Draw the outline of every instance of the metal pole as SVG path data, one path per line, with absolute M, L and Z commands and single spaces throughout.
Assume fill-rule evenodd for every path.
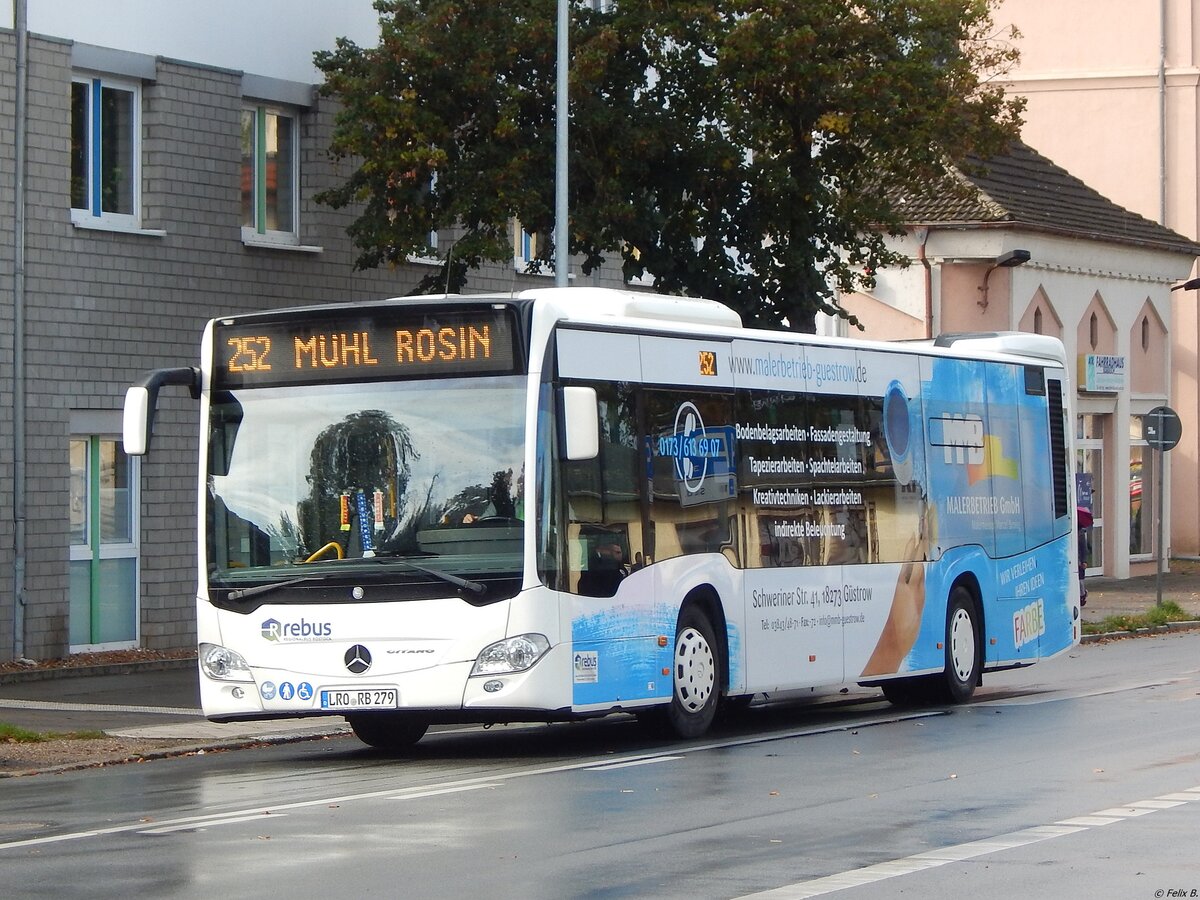
M 1167 0 L 1160 0 L 1160 54 L 1158 74 L 1159 160 L 1159 200 L 1160 208 L 1159 223 L 1166 224 L 1167 219 L 1167 136 L 1166 87 L 1167 29 Z
M 567 197 L 568 171 L 568 37 L 570 0 L 558 0 L 557 9 L 556 118 L 555 211 L 554 251 L 555 255 L 555 287 L 566 287 L 568 283 L 569 262 L 568 249 L 568 201 Z
M 25 188 L 27 113 L 27 0 L 13 0 L 16 47 L 15 146 L 14 187 L 13 356 L 13 517 L 14 523 L 13 600 L 13 659 L 24 658 L 26 547 L 26 463 L 25 374 Z
M 1157 452 L 1158 460 L 1158 489 L 1156 498 L 1157 560 L 1156 583 L 1156 606 L 1161 607 L 1163 602 L 1162 595 L 1162 583 L 1164 560 L 1166 553 L 1166 548 L 1163 541 L 1164 529 L 1165 459 L 1165 451 L 1161 444 Z M 1164 414 L 1160 411 L 1157 416 L 1157 435 L 1164 435 Z

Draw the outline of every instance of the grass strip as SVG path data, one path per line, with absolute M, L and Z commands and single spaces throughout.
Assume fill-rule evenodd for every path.
M 97 739 L 108 737 L 103 731 L 95 730 L 60 733 L 52 732 L 39 732 L 33 731 L 6 723 L 0 721 L 0 743 L 38 743 L 57 740 L 74 740 Z
M 1133 632 L 1147 628 L 1160 627 L 1172 622 L 1191 621 L 1195 616 L 1183 610 L 1175 601 L 1165 600 L 1162 604 L 1150 607 L 1144 614 L 1110 615 L 1097 622 L 1083 622 L 1083 634 L 1104 634 L 1118 632 Z

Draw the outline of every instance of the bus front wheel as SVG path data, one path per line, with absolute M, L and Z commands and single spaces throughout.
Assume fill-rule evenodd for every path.
M 712 625 L 703 611 L 695 606 L 686 606 L 679 617 L 674 649 L 672 700 L 666 711 L 667 724 L 673 733 L 682 738 L 693 738 L 704 734 L 712 724 L 717 710 L 720 695 L 719 652 Z
M 428 728 L 428 723 L 404 714 L 392 713 L 362 713 L 347 715 L 347 719 L 355 735 L 363 742 L 372 747 L 391 752 L 407 750 L 417 743 L 424 735 Z

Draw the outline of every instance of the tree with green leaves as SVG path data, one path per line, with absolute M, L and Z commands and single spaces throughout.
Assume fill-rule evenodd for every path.
M 1018 58 L 1008 36 L 993 33 L 993 0 L 619 0 L 604 12 L 573 0 L 570 62 L 569 252 L 583 261 L 584 272 L 618 261 L 626 278 L 649 275 L 658 291 L 710 297 L 735 307 L 747 323 L 812 331 L 817 310 L 838 314 L 835 291 L 869 290 L 879 268 L 907 263 L 886 245 L 904 221 L 895 197 L 945 182 L 956 160 L 995 155 L 1018 133 L 1022 105 L 992 79 Z M 382 40 L 365 49 L 345 40 L 315 58 L 326 79 L 323 90 L 340 101 L 330 152 L 350 170 L 344 181 L 319 198 L 335 207 L 362 204 L 351 229 L 360 268 L 399 263 L 425 252 L 432 229 L 455 235 L 439 269 L 422 283 L 420 290 L 458 289 L 481 262 L 513 259 L 511 221 L 537 234 L 554 230 L 555 0 L 378 0 Z M 534 264 L 550 265 L 554 249 L 546 240 Z

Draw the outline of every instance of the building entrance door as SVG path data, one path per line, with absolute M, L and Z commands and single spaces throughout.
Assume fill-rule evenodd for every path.
M 69 640 L 71 652 L 137 647 L 139 639 L 138 591 L 138 505 L 136 495 L 136 460 L 126 456 L 119 438 L 97 435 L 73 436 L 70 442 L 71 483 L 70 492 L 70 577 Z
M 1092 492 L 1090 497 L 1093 522 L 1090 538 L 1090 555 L 1086 561 L 1086 574 L 1091 575 L 1103 574 L 1104 568 L 1103 548 L 1106 484 L 1104 439 L 1112 417 L 1107 414 L 1084 414 L 1078 416 L 1076 442 L 1076 472 L 1084 476 L 1091 476 L 1083 480 L 1090 481 Z M 1079 501 L 1086 505 L 1086 498 L 1080 497 Z

